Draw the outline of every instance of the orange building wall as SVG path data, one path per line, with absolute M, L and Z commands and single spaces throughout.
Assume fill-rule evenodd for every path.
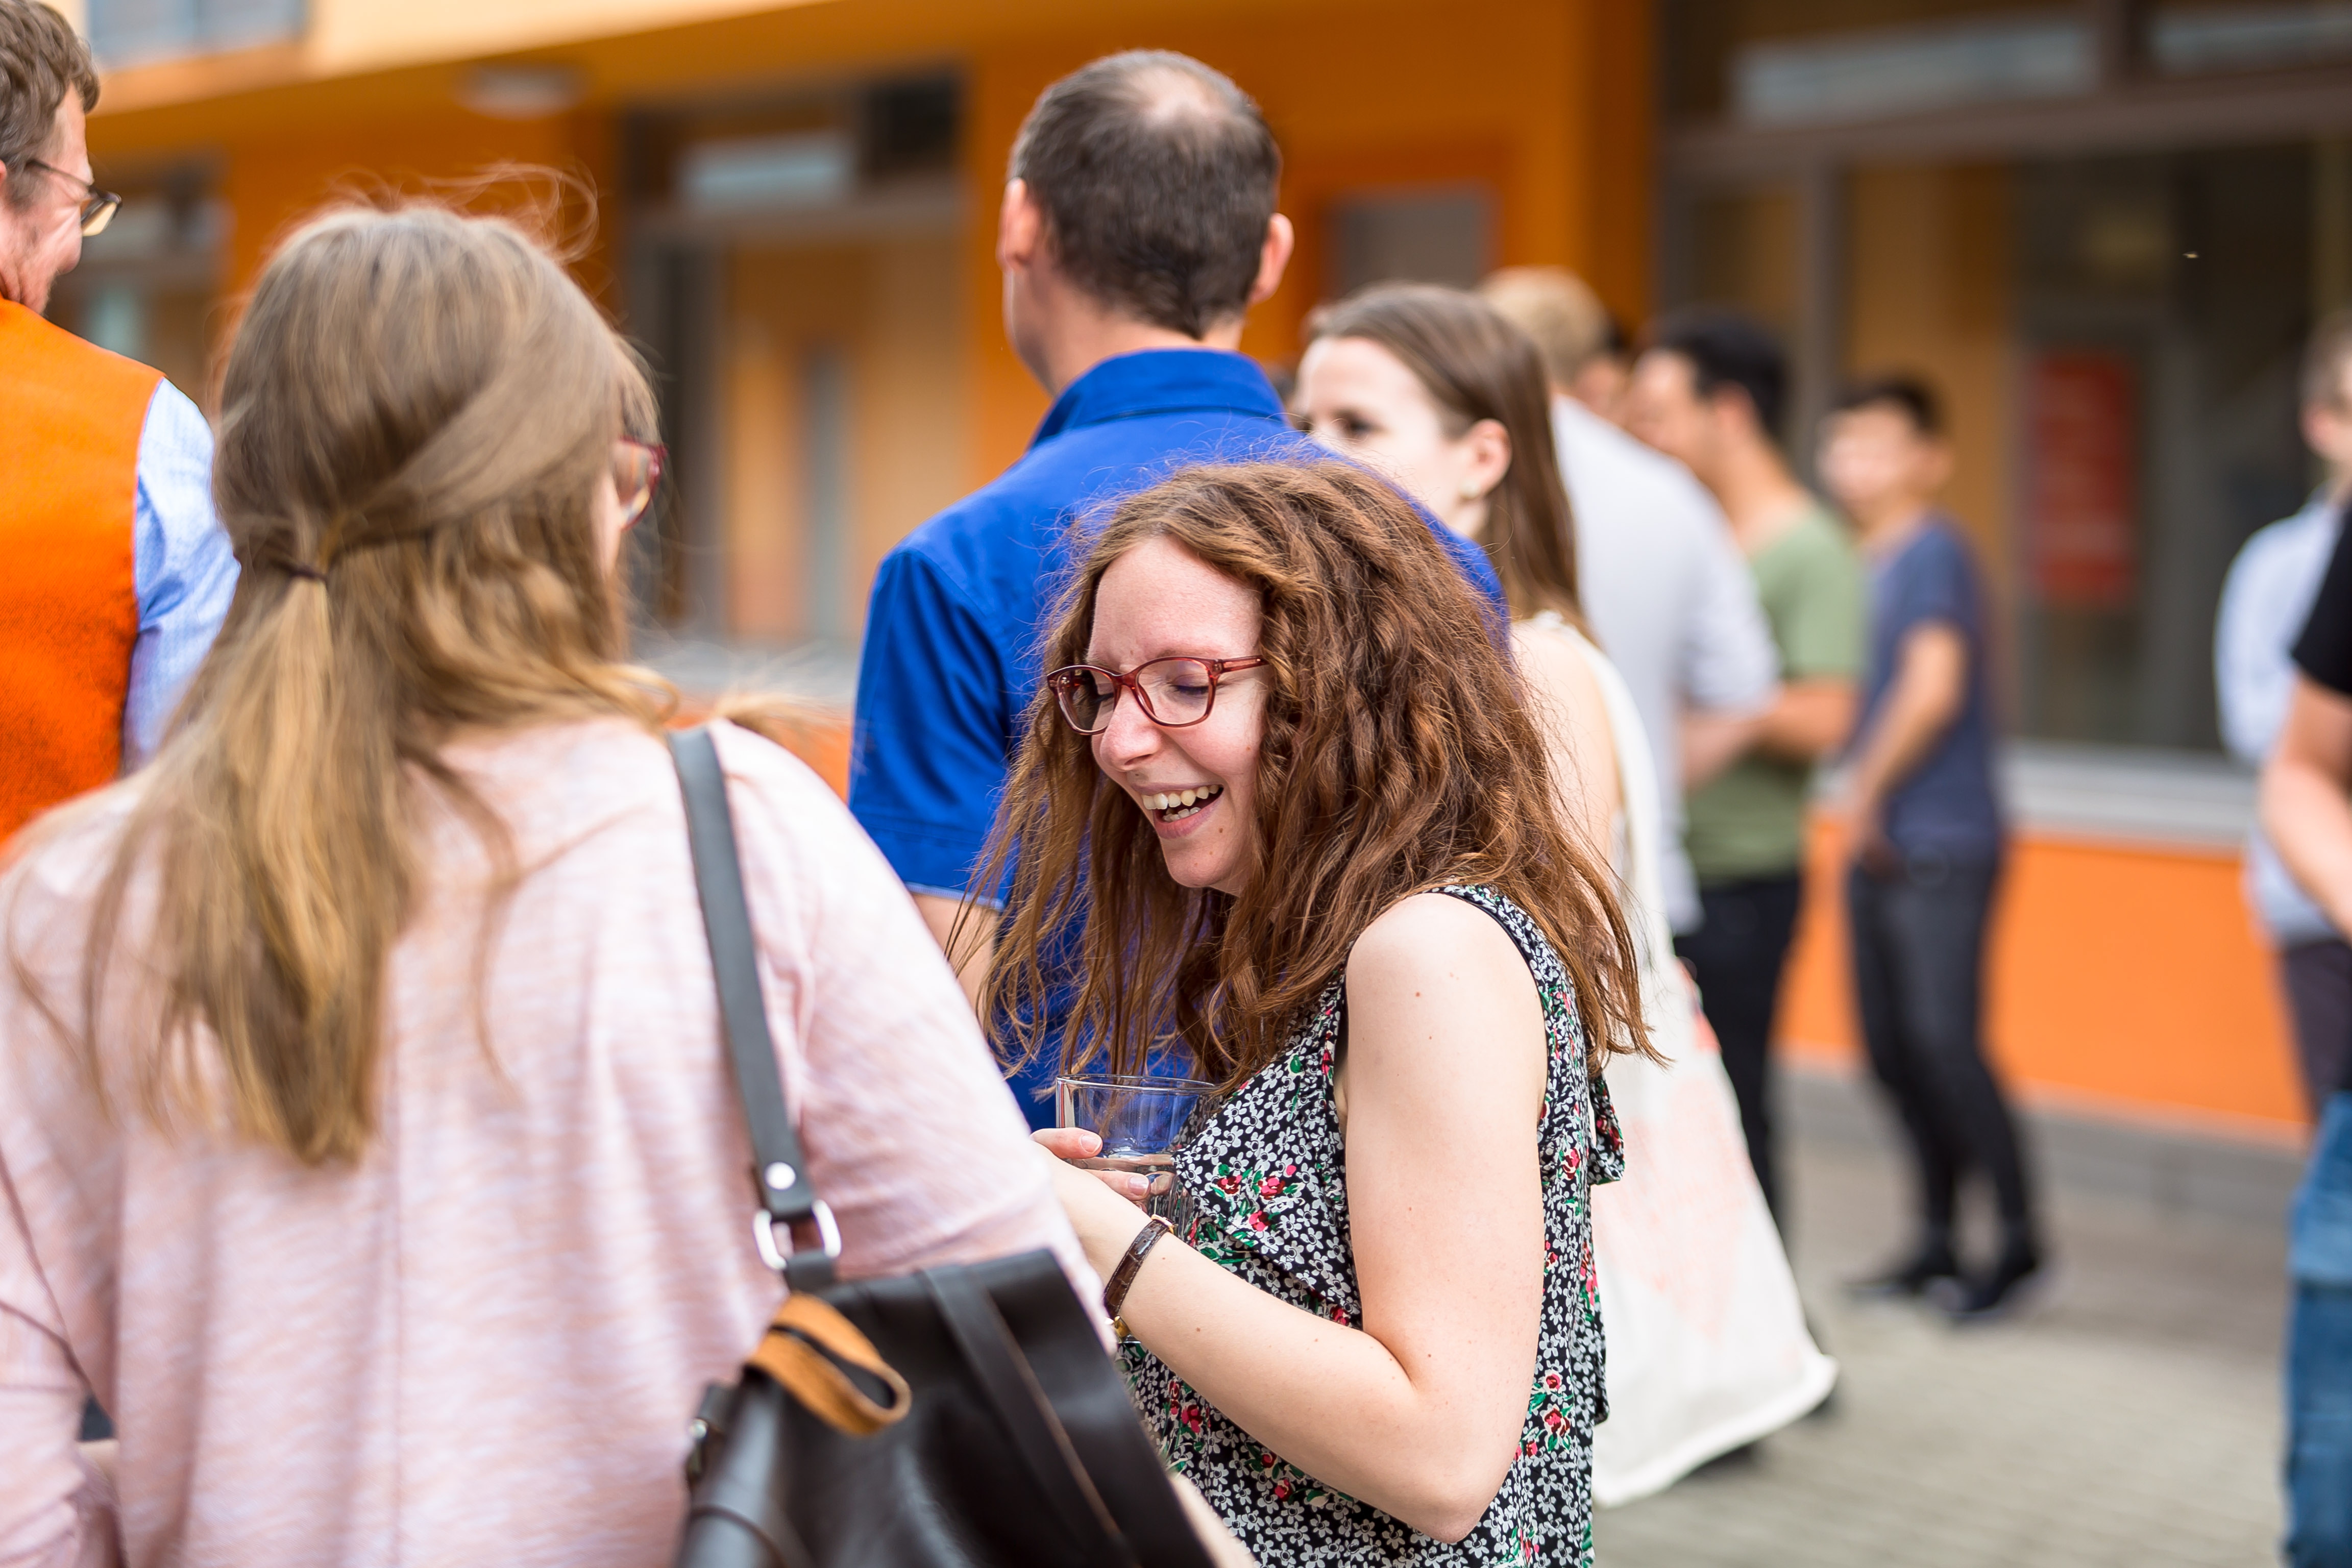
M 2240 890 L 2238 858 L 2231 853 L 2102 846 L 2022 834 L 2015 845 L 1995 910 L 1988 973 L 1988 1046 L 2001 1072 L 2032 1100 L 2106 1113 L 2196 1123 L 2215 1130 L 2284 1142 L 2301 1137 L 2305 1113 L 2271 956 L 2256 936 Z M 1790 1059 L 1858 1068 L 1837 836 L 1826 823 L 1815 826 L 1804 908 L 1777 1031 Z
M 770 85 L 958 62 L 969 86 L 966 162 L 973 211 L 964 248 L 968 384 L 977 423 L 966 459 L 974 481 L 999 472 L 1024 447 L 1046 403 L 1003 341 L 992 246 L 994 215 L 1013 133 L 1038 90 L 1056 76 L 1105 51 L 1139 46 L 1182 48 L 1226 70 L 1261 100 L 1290 158 L 1285 206 L 1308 216 L 1339 191 L 1366 184 L 1469 176 L 1492 179 L 1499 199 L 1498 261 L 1561 263 L 1586 271 L 1622 314 L 1639 320 L 1650 270 L 1652 0 L 1488 0 L 1440 25 L 1424 4 L 1140 0 L 1114 8 L 1072 0 L 962 5 L 941 0 L 844 0 L 831 5 L 795 5 L 633 37 L 572 40 L 522 56 L 579 65 L 591 83 L 586 102 L 568 116 L 523 125 L 484 120 L 454 102 L 463 62 L 409 66 L 345 79 L 303 80 L 301 52 L 282 48 L 126 73 L 91 126 L 100 159 L 201 152 L 218 157 L 236 222 L 228 275 L 231 292 L 248 284 L 267 247 L 289 221 L 353 174 L 454 179 L 505 161 L 580 169 L 609 186 L 613 110 L 629 98 L 740 94 Z M 1313 233 L 1288 284 L 1255 316 L 1244 348 L 1273 362 L 1295 357 L 1299 322 L 1322 291 L 1318 238 Z M 592 282 L 610 274 L 592 259 Z
M 958 241 L 951 236 L 919 234 L 838 245 L 740 246 L 732 251 L 722 319 L 729 392 L 724 399 L 730 631 L 748 640 L 782 645 L 814 635 L 817 600 L 826 601 L 851 639 L 860 633 L 869 584 L 882 556 L 913 524 L 953 500 L 965 488 L 966 464 Z M 812 582 L 803 360 L 820 344 L 845 357 L 850 399 L 847 536 L 838 580 Z
M 379 90 L 359 92 L 351 106 L 290 131 L 285 124 L 232 115 L 201 140 L 188 142 L 132 132 L 101 116 L 91 123 L 93 155 L 102 178 L 110 160 L 152 163 L 192 155 L 209 158 L 219 167 L 218 193 L 231 215 L 221 293 L 206 323 L 215 360 L 202 389 L 188 389 L 205 405 L 239 305 L 268 255 L 293 225 L 325 203 L 391 190 L 441 189 L 457 196 L 487 173 L 518 165 L 557 170 L 599 187 L 609 184 L 613 152 L 608 126 L 601 116 L 583 113 L 525 124 L 490 120 L 467 112 L 437 95 L 388 94 Z M 551 204 L 553 233 L 580 251 L 572 269 L 583 285 L 614 306 L 608 237 L 612 214 L 542 181 L 536 189 Z M 509 200 L 525 195 L 518 185 L 503 193 Z

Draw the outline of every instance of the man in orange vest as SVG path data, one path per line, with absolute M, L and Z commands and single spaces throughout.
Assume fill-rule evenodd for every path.
M 102 229 L 120 200 L 92 185 L 84 124 L 100 88 L 87 47 L 56 11 L 37 0 L 0 0 L 0 558 L 8 563 L 0 575 L 0 841 L 47 807 L 105 783 L 146 760 L 226 614 L 238 570 L 210 502 L 211 432 L 194 405 L 153 370 L 90 345 L 42 319 L 55 278 L 79 262 L 82 237 Z

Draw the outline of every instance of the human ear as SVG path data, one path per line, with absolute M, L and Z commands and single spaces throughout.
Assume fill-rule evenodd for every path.
M 1479 497 L 1486 496 L 1502 481 L 1512 462 L 1512 448 L 1508 429 L 1497 420 L 1485 419 L 1474 424 L 1459 441 L 1465 458 L 1463 483 L 1465 500 Z
M 1719 430 L 1727 434 L 1740 432 L 1751 434 L 1769 443 L 1771 436 L 1763 426 L 1754 402 L 1743 387 L 1726 383 L 1702 396 L 1701 400 Z
M 996 258 L 999 267 L 1006 270 L 1024 270 L 1034 261 L 1043 232 L 1043 213 L 1023 180 L 1016 177 L 1006 184 L 1001 206 Z
M 1291 221 L 1284 215 L 1277 213 L 1270 218 L 1261 252 L 1260 266 L 1249 297 L 1249 304 L 1255 305 L 1272 296 L 1278 289 L 1287 265 L 1295 250 L 1296 236 Z
M 1941 438 L 1931 438 L 1924 443 L 1917 468 L 1922 489 L 1931 494 L 1941 490 L 1949 480 L 1954 468 L 1954 459 L 1950 445 Z

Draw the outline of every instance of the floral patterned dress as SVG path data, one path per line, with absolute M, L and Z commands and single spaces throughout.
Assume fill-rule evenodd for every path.
M 1590 1468 L 1595 1425 L 1605 1416 L 1602 1328 L 1592 1260 L 1589 1188 L 1622 1173 L 1623 1149 L 1603 1087 L 1591 1077 L 1569 976 L 1537 924 L 1510 900 L 1484 887 L 1442 889 L 1496 917 L 1526 958 L 1541 994 L 1550 1056 L 1538 1132 L 1547 1251 L 1538 1362 L 1518 1455 L 1481 1521 L 1462 1542 L 1444 1544 L 1371 1506 L 1327 1488 L 1253 1440 L 1134 1341 L 1121 1347 L 1132 1394 L 1173 1468 L 1189 1476 L 1261 1563 L 1296 1568 L 1324 1564 L 1591 1564 Z M 1353 1259 L 1342 1139 L 1333 1097 L 1333 1069 L 1345 1028 L 1344 975 L 1324 989 L 1284 1053 L 1232 1095 L 1197 1130 L 1175 1167 L 1197 1207 L 1192 1242 L 1204 1256 L 1280 1299 L 1343 1324 L 1361 1327 L 1362 1307 Z

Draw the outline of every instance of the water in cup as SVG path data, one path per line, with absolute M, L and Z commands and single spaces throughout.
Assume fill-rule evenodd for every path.
M 1174 1170 L 1176 1156 L 1187 1143 L 1192 1124 L 1214 1099 L 1216 1086 L 1190 1079 L 1101 1075 L 1060 1078 L 1056 1083 L 1057 1125 L 1093 1131 L 1104 1140 L 1099 1156 L 1070 1162 L 1080 1168 L 1141 1174 L 1151 1182 L 1142 1205 L 1146 1213 L 1167 1219 L 1180 1236 L 1190 1238 L 1194 1216 L 1190 1198 Z

